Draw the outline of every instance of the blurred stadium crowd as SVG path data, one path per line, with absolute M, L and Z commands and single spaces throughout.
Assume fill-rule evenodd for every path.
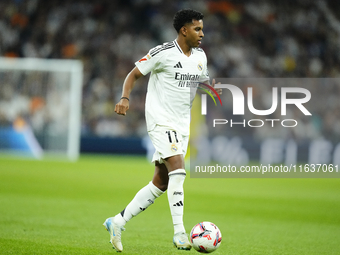
M 117 116 L 114 112 L 114 106 L 121 96 L 121 87 L 128 72 L 134 67 L 134 62 L 144 56 L 153 46 L 176 39 L 176 33 L 172 26 L 173 15 L 178 9 L 191 8 L 204 12 L 204 30 L 205 36 L 202 46 L 208 57 L 208 65 L 211 77 L 305 77 L 318 78 L 323 77 L 340 78 L 340 4 L 336 1 L 291 0 L 281 1 L 267 0 L 255 1 L 203 1 L 119 0 L 111 1 L 69 0 L 1 0 L 0 5 L 0 56 L 75 59 L 81 60 L 84 65 L 84 73 L 82 119 L 82 134 L 102 136 L 144 136 L 146 132 L 144 116 L 144 106 L 147 78 L 143 78 L 137 85 L 131 95 L 129 117 Z M 312 120 L 305 124 L 297 135 L 313 137 L 323 136 L 340 137 L 340 99 L 340 86 L 335 85 L 326 88 L 321 86 L 311 88 L 313 96 L 319 96 L 321 104 L 311 105 L 310 111 L 316 113 Z M 262 101 L 261 93 L 257 93 L 254 101 Z M 5 99 L 0 87 L 0 101 Z M 250 132 L 246 129 L 239 132 Z M 2 118 L 7 118 L 4 112 Z

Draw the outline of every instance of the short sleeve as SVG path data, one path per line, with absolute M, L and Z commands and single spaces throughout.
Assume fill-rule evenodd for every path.
M 136 66 L 143 75 L 147 75 L 149 72 L 160 69 L 160 62 L 161 54 L 153 54 L 158 51 L 156 50 L 162 46 L 157 46 L 149 51 L 148 54 L 141 58 L 139 61 L 135 62 L 135 64 Z
M 200 78 L 200 82 L 205 82 L 210 80 L 209 74 L 207 66 L 207 60 L 205 59 L 203 66 L 202 74 L 201 74 Z

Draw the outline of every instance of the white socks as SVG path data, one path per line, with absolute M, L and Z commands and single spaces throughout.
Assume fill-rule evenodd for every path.
M 185 234 L 185 229 L 183 223 L 183 215 L 184 199 L 184 195 L 183 184 L 185 179 L 186 173 L 184 169 L 178 169 L 169 173 L 169 179 L 167 192 L 170 209 L 173 221 L 174 229 L 174 234 L 184 232 Z
M 168 196 L 169 205 L 174 227 L 174 234 L 185 232 L 185 229 L 183 223 L 184 192 L 183 186 L 186 175 L 185 169 L 178 169 L 169 173 L 169 179 L 167 192 Z M 153 204 L 155 199 L 162 195 L 164 192 L 159 189 L 151 182 L 141 189 L 123 211 L 115 216 L 115 222 L 121 226 L 123 226 L 133 217 L 137 215 Z
M 164 193 L 164 192 L 159 189 L 150 181 L 149 184 L 144 187 L 137 193 L 133 199 L 127 206 L 123 211 L 115 216 L 115 220 L 119 225 L 123 226 L 133 217 L 137 215 L 141 212 L 143 211 L 152 204 L 154 203 L 154 200 Z

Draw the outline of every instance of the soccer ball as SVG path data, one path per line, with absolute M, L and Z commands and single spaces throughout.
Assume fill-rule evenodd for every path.
M 190 236 L 190 240 L 192 244 L 193 248 L 199 252 L 205 253 L 209 253 L 215 251 L 220 245 L 222 238 L 221 232 L 220 231 L 218 227 L 214 224 L 210 222 L 204 221 L 206 222 L 201 222 L 194 226 L 191 231 Z

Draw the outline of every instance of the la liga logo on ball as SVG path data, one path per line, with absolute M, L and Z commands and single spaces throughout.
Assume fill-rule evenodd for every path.
M 205 221 L 206 222 L 201 222 L 195 225 L 192 229 L 190 235 L 190 240 L 192 244 L 192 247 L 199 252 L 204 253 L 210 253 L 214 251 L 220 246 L 222 238 L 222 235 L 218 227 L 213 223 Z

